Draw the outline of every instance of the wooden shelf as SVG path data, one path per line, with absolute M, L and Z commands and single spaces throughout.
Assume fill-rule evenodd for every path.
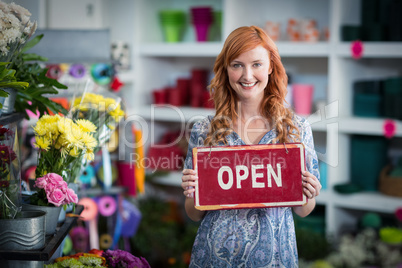
M 45 247 L 41 250 L 12 251 L 0 250 L 0 259 L 15 260 L 43 261 L 47 261 L 51 258 L 66 236 L 78 219 L 78 217 L 66 217 L 65 221 L 61 225 L 57 227 L 57 230 L 55 234 L 49 238 L 46 238 Z M 82 205 L 77 205 L 74 214 L 78 216 L 81 214 L 84 208 Z

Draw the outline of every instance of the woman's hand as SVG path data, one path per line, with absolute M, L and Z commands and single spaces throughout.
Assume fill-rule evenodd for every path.
M 194 188 L 197 184 L 198 176 L 197 176 L 195 171 L 191 169 L 184 169 L 182 173 L 183 173 L 182 179 L 182 183 L 181 185 L 184 191 L 183 194 L 187 197 L 193 197 L 194 195 L 195 190 Z
M 303 186 L 303 190 L 306 196 L 310 199 L 311 199 L 319 195 L 320 191 L 322 187 L 319 181 L 314 175 L 307 171 L 303 171 L 305 172 L 302 172 Z

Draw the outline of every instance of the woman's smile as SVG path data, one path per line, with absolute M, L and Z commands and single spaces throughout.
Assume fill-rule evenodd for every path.
M 269 55 L 268 51 L 263 46 L 257 46 L 257 47 L 241 54 L 231 62 L 227 70 L 228 72 L 229 82 L 232 88 L 236 93 L 240 101 L 254 101 L 258 102 L 261 101 L 266 87 L 268 83 L 269 77 L 271 70 Z

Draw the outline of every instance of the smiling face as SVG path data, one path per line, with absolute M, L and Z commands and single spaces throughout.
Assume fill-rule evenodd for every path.
M 268 52 L 263 46 L 257 46 L 257 47 L 242 54 L 233 60 L 228 67 L 228 76 L 230 85 L 237 94 L 240 101 L 254 101 L 259 103 L 263 99 L 264 91 L 269 81 L 269 75 L 272 71 Z

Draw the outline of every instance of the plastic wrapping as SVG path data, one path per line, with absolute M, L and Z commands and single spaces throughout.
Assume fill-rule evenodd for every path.
M 68 116 L 75 121 L 81 119 L 86 119 L 93 123 L 97 128 L 93 135 L 93 137 L 97 140 L 98 144 L 92 153 L 95 155 L 110 139 L 118 124 L 124 116 L 124 112 L 121 108 L 121 98 L 116 95 L 109 92 L 92 92 L 91 88 L 93 85 L 88 82 L 83 93 L 75 97 L 72 102 L 72 106 Z M 82 158 L 81 165 L 77 164 L 71 167 L 71 178 L 77 179 L 81 174 L 85 168 L 93 159 L 86 159 Z
M 0 125 L 0 219 L 14 219 L 17 214 L 21 209 L 21 177 L 19 153 L 17 130 L 17 123 L 13 123 L 6 125 Z

